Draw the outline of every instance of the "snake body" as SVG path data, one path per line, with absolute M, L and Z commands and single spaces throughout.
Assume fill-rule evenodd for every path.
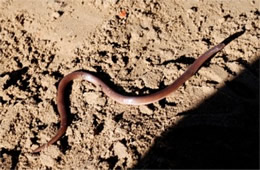
M 192 76 L 196 73 L 203 63 L 225 47 L 227 45 L 222 42 L 207 51 L 203 54 L 191 64 L 185 72 L 171 84 L 165 88 L 158 91 L 154 93 L 144 96 L 126 96 L 118 93 L 112 89 L 99 78 L 91 73 L 82 71 L 76 71 L 69 74 L 64 77 L 60 82 L 58 88 L 57 99 L 57 103 L 58 111 L 60 115 L 60 127 L 58 131 L 54 137 L 50 141 L 34 150 L 33 151 L 34 153 L 39 152 L 45 148 L 59 140 L 65 133 L 68 126 L 67 121 L 67 112 L 65 102 L 65 90 L 69 82 L 70 82 L 76 79 L 82 79 L 101 87 L 102 91 L 109 97 L 121 104 L 136 105 L 143 105 L 152 103 L 160 100 L 164 98 L 172 93 L 176 90 L 186 81 Z

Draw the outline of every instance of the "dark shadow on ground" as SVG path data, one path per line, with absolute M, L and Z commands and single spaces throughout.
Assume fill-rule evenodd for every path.
M 218 92 L 209 98 L 196 108 L 182 113 L 178 113 L 178 116 L 183 116 L 183 118 L 178 124 L 164 132 L 161 137 L 157 138 L 153 146 L 149 151 L 133 168 L 143 169 L 182 168 L 188 169 L 201 168 L 220 168 L 251 169 L 249 168 L 259 169 L 259 58 L 254 64 L 248 65 L 244 71 L 233 80 L 225 83 L 224 87 L 218 90 Z

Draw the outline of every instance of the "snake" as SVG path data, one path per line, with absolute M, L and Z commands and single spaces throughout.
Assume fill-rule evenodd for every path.
M 154 93 L 149 94 L 142 96 L 131 96 L 123 95 L 117 92 L 111 88 L 101 79 L 92 73 L 84 71 L 75 71 L 63 77 L 60 82 L 58 86 L 57 95 L 57 104 L 58 112 L 60 116 L 60 126 L 55 136 L 50 139 L 46 144 L 44 144 L 33 150 L 33 154 L 39 152 L 56 142 L 64 135 L 68 127 L 68 113 L 66 104 L 65 99 L 65 92 L 66 88 L 70 82 L 76 79 L 82 79 L 94 84 L 96 86 L 100 86 L 102 91 L 110 98 L 114 100 L 119 103 L 129 105 L 145 105 L 153 103 L 158 101 L 168 96 L 178 89 L 181 86 L 191 77 L 196 73 L 205 62 L 225 47 L 227 43 L 224 42 L 224 41 L 211 48 L 196 59 L 186 70 L 186 71 L 171 84 L 162 89 L 161 89 Z

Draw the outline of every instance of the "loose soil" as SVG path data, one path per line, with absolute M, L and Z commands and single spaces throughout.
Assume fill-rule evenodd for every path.
M 251 0 L 210 1 L 198 0 L 189 1 L 153 0 L 83 0 L 79 1 L 51 0 L 34 1 L 30 0 L 0 0 L 0 7 L 0 169 L 73 169 L 116 169 L 139 168 L 258 168 L 259 164 L 259 32 L 259 1 Z M 235 39 L 203 66 L 196 74 L 174 93 L 165 99 L 146 106 L 133 106 L 120 104 L 112 100 L 102 93 L 101 89 L 85 81 L 75 79 L 68 89 L 69 128 L 61 140 L 40 153 L 34 155 L 31 151 L 52 138 L 59 127 L 59 116 L 56 103 L 57 86 L 60 80 L 67 74 L 77 70 L 84 70 L 93 72 L 122 94 L 135 95 L 143 95 L 152 93 L 169 85 L 201 54 L 231 35 L 244 29 L 245 33 Z

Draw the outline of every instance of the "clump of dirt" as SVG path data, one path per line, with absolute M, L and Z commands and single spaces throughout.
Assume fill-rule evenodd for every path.
M 6 169 L 23 168 L 51 168 L 107 169 L 150 168 L 258 168 L 258 156 L 259 66 L 258 40 L 259 36 L 259 8 L 259 2 L 252 0 L 226 2 L 222 1 L 198 1 L 140 0 L 127 1 L 123 0 L 43 1 L 31 1 L 5 0 L 0 2 L 0 156 L 0 168 Z M 122 94 L 135 95 L 143 95 L 152 93 L 171 84 L 201 54 L 231 35 L 244 29 L 245 33 L 233 41 L 207 63 L 189 80 L 173 94 L 165 99 L 146 106 L 134 106 L 118 104 L 103 94 L 100 88 L 85 81 L 75 80 L 71 86 L 69 95 L 70 125 L 64 137 L 52 146 L 38 154 L 31 154 L 32 150 L 51 139 L 59 127 L 59 116 L 56 105 L 57 85 L 64 75 L 76 70 L 87 70 L 93 72 Z M 222 160 L 214 156 L 214 152 L 222 156 Z

